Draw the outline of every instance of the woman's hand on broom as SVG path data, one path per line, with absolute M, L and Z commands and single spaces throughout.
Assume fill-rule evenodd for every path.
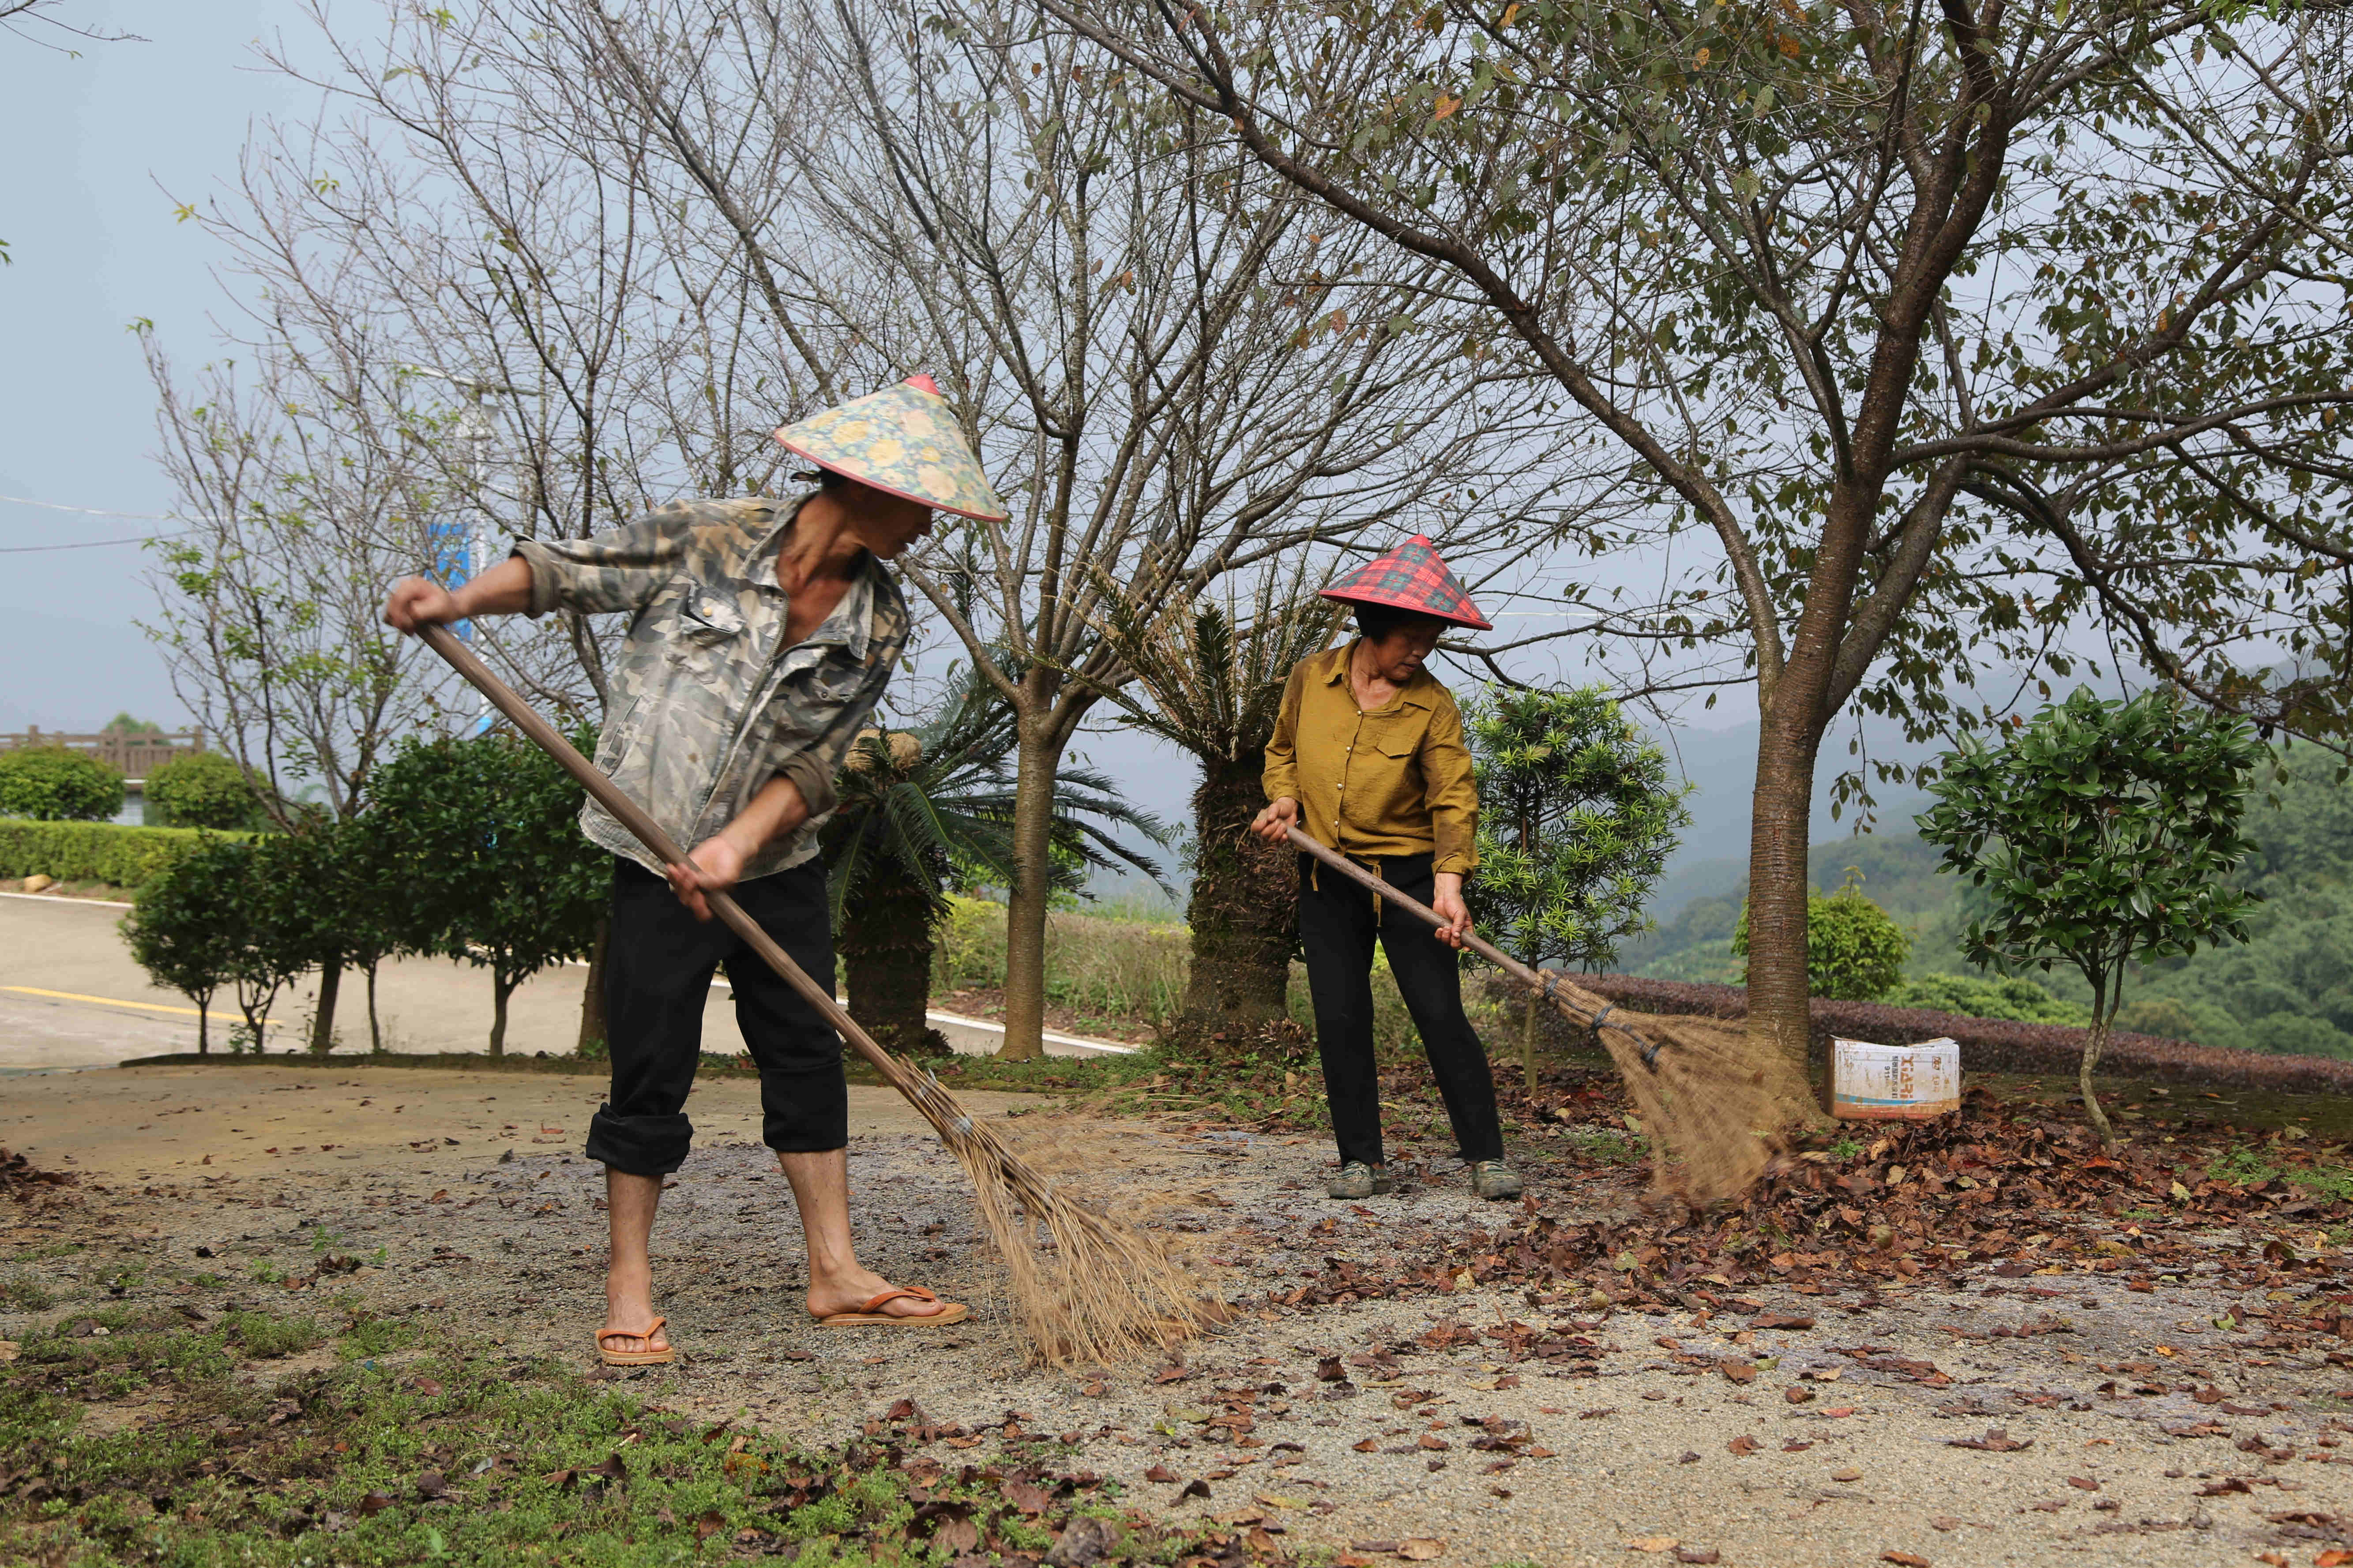
M 1251 825 L 1250 830 L 1270 843 L 1279 844 L 1285 841 L 1287 830 L 1297 824 L 1299 817 L 1299 805 L 1295 799 L 1286 796 L 1276 799 L 1260 812 Z
M 1461 894 L 1462 879 L 1461 874 L 1441 872 L 1435 875 L 1431 908 L 1448 922 L 1435 929 L 1434 933 L 1440 941 L 1459 950 L 1464 945 L 1462 939 L 1472 931 L 1472 922 Z

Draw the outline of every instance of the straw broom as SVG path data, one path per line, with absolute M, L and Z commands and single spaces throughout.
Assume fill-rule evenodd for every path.
M 865 1059 L 928 1121 L 970 1176 L 982 1221 L 1007 1268 L 1016 1313 L 1037 1357 L 1057 1365 L 1117 1360 L 1145 1349 L 1171 1344 L 1224 1319 L 1229 1311 L 1153 1237 L 1091 1209 L 1060 1192 L 974 1118 L 929 1073 L 918 1074 L 885 1051 L 726 893 L 705 893 L 712 911 L 822 1015 Z M 684 863 L 688 857 L 662 828 L 500 679 L 444 626 L 420 626 L 420 637 L 565 770 L 667 866 Z
M 1713 1021 L 1624 1012 L 1557 972 L 1535 970 L 1474 935 L 1464 942 L 1573 1021 L 1592 1029 L 1613 1058 L 1647 1130 L 1673 1162 L 1654 1161 L 1654 1181 L 1697 1204 L 1735 1195 L 1747 1189 L 1764 1173 L 1774 1152 L 1769 1139 L 1778 1118 L 1745 1033 Z M 1397 891 L 1372 872 L 1292 826 L 1287 835 L 1294 847 L 1434 927 L 1448 923 L 1430 908 Z

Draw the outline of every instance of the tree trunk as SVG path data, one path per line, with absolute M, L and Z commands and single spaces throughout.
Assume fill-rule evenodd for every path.
M 494 989 L 494 1016 L 489 1041 L 489 1054 L 495 1058 L 503 1056 L 509 1013 L 509 1002 L 513 991 L 519 984 L 519 980 L 510 980 L 502 969 L 492 968 Z
M 1749 1034 L 1764 1060 L 1774 1095 L 1793 1121 L 1811 1124 L 1824 1119 L 1810 1072 L 1807 927 L 1807 861 L 1815 745 L 1811 727 L 1795 723 L 1778 708 L 1799 698 L 1785 680 L 1773 713 L 1761 725 L 1753 805 L 1748 905 L 1747 1018 Z
M 371 1054 L 382 1054 L 384 1049 L 377 1005 L 377 981 L 380 963 L 379 960 L 368 964 L 366 968 L 366 990 Z
M 209 992 L 205 995 L 197 997 L 199 1018 L 199 1056 L 207 1056 L 209 1052 L 208 1027 L 209 995 Z
M 932 906 L 923 889 L 911 883 L 895 863 L 880 858 L 846 903 L 838 944 L 849 989 L 850 1016 L 888 1050 L 905 1056 L 946 1054 L 946 1040 L 927 1026 L 927 1013 L 933 956 Z
M 1286 845 L 1271 845 L 1248 832 L 1248 826 L 1266 803 L 1261 782 L 1262 757 L 1254 752 L 1236 761 L 1204 762 L 1204 778 L 1194 797 L 1198 857 L 1187 914 L 1190 943 L 1186 997 L 1176 1029 L 1181 1037 L 1206 1044 L 1222 1039 L 1237 1046 L 1263 1025 L 1287 1016 L 1289 965 L 1296 931 L 1296 852 Z
M 332 955 L 322 964 L 310 1048 L 314 1055 L 330 1054 L 333 1044 L 333 1027 L 343 962 L 340 955 Z
M 2104 1146 L 2113 1146 L 2116 1141 L 2113 1128 L 2100 1103 L 2093 1083 L 2093 1074 L 2110 1036 L 2116 1004 L 2120 999 L 2122 983 L 2119 975 L 2113 994 L 2105 977 L 2094 977 L 2094 1019 L 2083 1047 L 2078 1071 L 2079 1094 L 2088 1116 Z
M 603 984 L 610 929 L 609 918 L 601 917 L 596 921 L 584 988 L 575 1055 L 586 1057 L 596 1053 L 592 1047 L 609 1046 Z
M 1005 1059 L 1028 1060 L 1043 1057 L 1047 920 L 1050 899 L 1050 857 L 1054 787 L 1061 746 L 1039 733 L 1044 725 L 1024 718 L 1021 723 L 1012 835 L 1017 879 L 1008 896 L 1007 967 L 1004 989 L 1005 1039 L 998 1055 Z
M 1538 1074 L 1536 1059 L 1537 1015 L 1538 1000 L 1532 992 L 1526 999 L 1521 1048 L 1525 1090 L 1533 1097 L 1538 1087 Z

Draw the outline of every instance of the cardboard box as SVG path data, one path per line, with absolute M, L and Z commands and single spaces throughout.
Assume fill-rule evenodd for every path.
M 1835 1037 L 1831 1044 L 1832 1116 L 1849 1120 L 1925 1120 L 1958 1110 L 1961 1076 L 1957 1042 L 1944 1037 L 1898 1047 Z

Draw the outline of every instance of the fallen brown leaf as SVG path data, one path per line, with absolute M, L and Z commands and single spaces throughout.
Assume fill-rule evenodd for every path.
M 1900 1551 L 1889 1551 L 1882 1553 L 1880 1561 L 1899 1565 L 1899 1568 L 1931 1568 L 1930 1561 L 1919 1554 Z
M 1397 1555 L 1410 1561 L 1426 1561 L 1435 1559 L 1444 1554 L 1447 1546 L 1443 1540 L 1426 1538 L 1409 1538 L 1399 1542 L 1397 1548 Z
M 1963 1438 L 1947 1440 L 1949 1446 L 1991 1452 L 2005 1453 L 2021 1451 L 2032 1446 L 2032 1439 L 2014 1439 L 2010 1437 L 2005 1428 L 1989 1428 L 1982 1438 Z

